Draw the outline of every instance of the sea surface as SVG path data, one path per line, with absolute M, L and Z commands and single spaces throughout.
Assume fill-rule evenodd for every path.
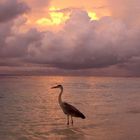
M 88 77 L 48 76 L 4 76 L 0 78 L 0 140 L 140 140 L 140 78 L 132 78 L 98 77 Z M 59 89 L 51 89 L 51 87 L 56 85 L 61 83 L 64 87 L 63 100 L 73 105 L 86 115 L 86 119 L 74 118 L 74 125 L 66 125 L 66 117 L 59 106 L 58 101 Z

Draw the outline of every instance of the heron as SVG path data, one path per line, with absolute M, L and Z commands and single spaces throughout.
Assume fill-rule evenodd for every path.
M 63 91 L 63 86 L 62 85 L 58 85 L 53 87 L 52 86 L 52 90 L 54 88 L 59 88 L 61 90 L 59 94 L 58 99 L 59 104 L 65 115 L 67 115 L 67 125 L 69 125 L 69 117 L 71 117 L 71 123 L 73 126 L 74 121 L 73 123 L 73 117 L 78 117 L 84 119 L 85 119 L 85 117 L 83 113 L 82 113 L 76 108 L 70 104 L 66 103 L 68 102 L 63 102 L 62 100 L 62 96 L 61 98 Z

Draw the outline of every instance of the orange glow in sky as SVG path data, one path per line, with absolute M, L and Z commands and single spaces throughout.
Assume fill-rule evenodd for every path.
M 68 20 L 73 9 L 79 9 L 87 11 L 88 15 L 91 19 L 92 20 L 97 20 L 101 18 L 103 16 L 107 16 L 110 14 L 107 9 L 98 9 L 98 7 L 100 7 L 105 4 L 104 0 L 102 2 L 100 1 L 94 0 L 96 1 L 90 0 L 87 1 L 83 0 L 79 1 L 71 0 L 53 0 L 49 2 L 51 3 L 44 5 L 38 5 L 33 3 L 33 0 L 29 1 L 25 0 L 32 8 L 31 13 L 27 14 L 27 19 L 26 26 L 30 28 L 31 27 L 37 27 L 37 28 L 42 30 L 51 29 L 53 30 L 60 29 L 63 24 Z
M 69 17 L 68 15 L 61 12 L 55 12 L 55 10 L 59 10 L 59 8 L 51 7 L 49 9 L 50 13 L 49 11 L 49 17 L 43 17 L 37 20 L 36 23 L 40 25 L 40 26 L 53 25 L 58 25 L 66 21 Z
M 43 17 L 37 20 L 36 23 L 41 26 L 43 26 L 50 25 L 48 26 L 53 25 L 58 25 L 63 23 L 67 20 L 69 19 L 69 15 L 71 14 L 68 14 L 70 13 L 66 14 L 62 12 L 54 12 L 57 10 L 61 10 L 59 8 L 51 7 L 48 9 L 50 10 L 49 14 L 49 18 L 47 17 Z M 98 20 L 98 17 L 97 17 L 95 12 L 88 12 L 88 16 L 92 19 L 90 20 Z

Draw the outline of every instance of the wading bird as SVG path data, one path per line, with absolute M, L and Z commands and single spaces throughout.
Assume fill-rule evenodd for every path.
M 60 88 L 61 92 L 60 90 L 60 93 L 58 97 L 58 100 L 59 104 L 63 111 L 67 116 L 67 125 L 69 125 L 69 115 L 71 118 L 71 124 L 73 124 L 73 118 L 71 117 L 79 117 L 83 119 L 85 119 L 84 113 L 83 115 L 78 109 L 77 109 L 73 106 L 65 102 L 63 102 L 61 97 L 63 92 L 63 86 L 62 85 L 58 85 L 51 88 Z

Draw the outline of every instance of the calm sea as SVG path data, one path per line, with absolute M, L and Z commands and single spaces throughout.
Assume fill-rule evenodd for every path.
M 65 77 L 57 76 L 59 77 L 35 76 L 20 76 L 16 76 L 14 77 L 0 77 L 0 140 L 73 140 L 77 139 L 82 140 L 140 140 L 140 78 L 129 78 L 95 77 Z M 58 84 L 62 84 L 64 87 L 63 100 L 73 105 L 86 115 L 86 119 L 85 120 L 78 118 L 74 118 L 74 125 L 66 126 L 66 117 L 61 110 L 58 103 L 58 99 L 59 89 L 49 89 L 53 86 Z

